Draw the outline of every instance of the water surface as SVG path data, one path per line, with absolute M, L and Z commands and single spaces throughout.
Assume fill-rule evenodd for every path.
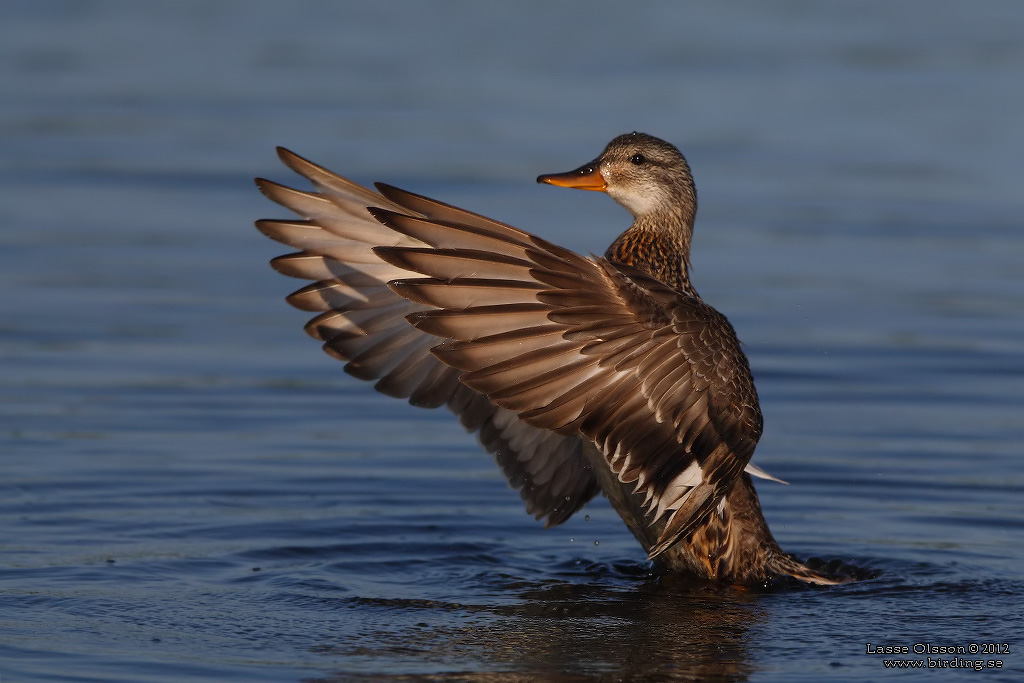
M 355 680 L 574 681 L 655 680 L 797 681 L 877 679 L 889 671 L 865 645 L 1008 643 L 1002 669 L 918 672 L 929 680 L 1013 680 L 1021 678 L 1024 391 L 1024 257 L 1021 138 L 1024 9 L 1010 2 L 935 8 L 929 3 L 743 3 L 704 9 L 654 2 L 637 9 L 569 3 L 516 5 L 197 2 L 129 4 L 97 2 L 5 2 L 0 10 L 0 359 L 0 677 L 5 681 Z M 446 414 L 405 407 L 347 376 L 300 331 L 306 317 L 281 301 L 295 287 L 265 264 L 283 251 L 251 228 L 253 219 L 286 215 L 255 192 L 253 174 L 291 181 L 272 153 L 280 143 L 362 181 L 386 180 L 507 221 L 584 252 L 602 252 L 629 218 L 606 197 L 533 185 L 536 174 L 570 169 L 595 156 L 609 138 L 637 128 L 678 143 L 694 167 L 701 203 L 693 256 L 695 285 L 734 323 L 752 361 L 767 424 L 755 461 L 792 484 L 758 486 L 767 519 L 787 551 L 868 566 L 878 578 L 825 590 L 718 591 L 651 574 L 640 549 L 602 499 L 560 527 L 545 531 L 528 516 L 493 464 Z

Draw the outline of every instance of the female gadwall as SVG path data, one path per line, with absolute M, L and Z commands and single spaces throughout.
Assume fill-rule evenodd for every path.
M 721 582 L 753 586 L 783 575 L 822 585 L 844 580 L 817 572 L 782 551 L 767 527 L 749 474 L 771 478 L 749 462 L 762 431 L 762 416 L 748 363 L 728 319 L 700 299 L 688 277 L 689 251 L 697 200 L 689 165 L 676 147 L 646 134 L 630 133 L 613 139 L 597 159 L 571 172 L 539 176 L 540 183 L 605 192 L 632 213 L 634 221 L 601 258 L 585 258 L 525 232 L 467 211 L 381 183 L 373 192 L 279 147 L 281 161 L 314 184 L 316 192 L 304 192 L 261 179 L 256 181 L 265 196 L 302 216 L 304 220 L 258 220 L 257 227 L 266 235 L 301 251 L 271 261 L 280 273 L 313 281 L 287 298 L 299 309 L 321 312 L 305 328 L 358 379 L 376 380 L 375 389 L 426 408 L 447 405 L 493 455 L 531 514 L 552 526 L 564 521 L 602 490 L 651 558 L 663 568 Z

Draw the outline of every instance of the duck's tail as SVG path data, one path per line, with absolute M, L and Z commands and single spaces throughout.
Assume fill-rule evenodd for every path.
M 695 574 L 704 578 L 747 586 L 768 585 L 780 580 L 794 579 L 807 584 L 828 586 L 856 580 L 861 577 L 840 562 L 824 562 L 817 560 L 802 562 L 782 550 L 771 533 L 764 518 L 749 474 L 744 473 L 728 493 L 724 501 L 690 536 L 671 547 L 657 559 L 669 570 Z
M 856 580 L 853 576 L 838 572 L 825 572 L 814 569 L 790 555 L 783 553 L 773 553 L 765 564 L 766 574 L 778 576 L 789 576 L 806 583 L 818 585 L 835 585 Z
M 877 569 L 866 566 L 859 566 L 839 559 L 825 560 L 818 558 L 810 558 L 803 562 L 790 555 L 781 552 L 771 557 L 766 566 L 767 570 L 777 576 L 789 576 L 806 583 L 818 585 L 834 585 L 871 579 L 878 577 L 880 573 Z

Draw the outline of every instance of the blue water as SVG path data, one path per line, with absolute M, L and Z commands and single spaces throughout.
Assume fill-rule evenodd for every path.
M 479 3 L 45 2 L 6 0 L 0 14 L 0 681 L 369 681 L 872 680 L 890 673 L 866 646 L 1007 644 L 1009 653 L 958 656 L 1003 661 L 1001 669 L 898 672 L 900 679 L 1006 681 L 1023 678 L 1024 442 L 1024 117 L 1024 8 L 1018 3 L 733 3 L 723 4 Z M 878 572 L 878 578 L 831 589 L 764 593 L 709 589 L 650 574 L 642 552 L 603 499 L 561 527 L 545 531 L 529 517 L 492 463 L 445 413 L 417 410 L 381 396 L 348 375 L 300 331 L 306 317 L 281 299 L 296 286 L 265 265 L 283 250 L 252 229 L 253 219 L 286 215 L 255 192 L 252 175 L 293 182 L 272 150 L 280 143 L 361 181 L 384 180 L 503 219 L 583 252 L 601 252 L 629 220 L 607 197 L 536 186 L 537 173 L 567 170 L 594 157 L 612 136 L 636 128 L 676 142 L 691 160 L 701 199 L 693 256 L 696 287 L 738 328 L 754 368 L 767 426 L 755 461 L 792 484 L 758 486 L 765 514 L 783 548 L 800 555 L 851 562 Z

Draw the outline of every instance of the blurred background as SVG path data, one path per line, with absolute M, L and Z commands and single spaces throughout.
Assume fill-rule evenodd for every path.
M 1016 2 L 949 3 L 911 2 L 560 3 L 4 0 L 0 12 L 0 675 L 13 680 L 608 680 L 647 676 L 764 680 L 880 676 L 882 663 L 863 654 L 865 641 L 1007 639 L 1020 631 L 1024 408 L 1024 192 L 1023 6 Z M 255 191 L 253 175 L 297 183 L 273 153 L 280 144 L 360 182 L 386 181 L 508 222 L 585 253 L 601 253 L 630 220 L 608 197 L 535 185 L 537 174 L 568 170 L 595 157 L 611 137 L 636 129 L 676 143 L 692 164 L 700 199 L 693 257 L 695 285 L 735 325 L 751 359 L 767 424 L 756 462 L 793 485 L 760 487 L 766 517 L 786 550 L 874 567 L 880 579 L 826 593 L 709 596 L 648 575 L 642 552 L 601 499 L 562 527 L 546 531 L 529 518 L 492 463 L 446 414 L 411 409 L 350 378 L 300 330 L 307 317 L 281 300 L 302 284 L 274 274 L 265 262 L 285 251 L 252 229 L 255 218 L 287 216 Z M 1011 654 L 1004 674 L 1024 662 Z

